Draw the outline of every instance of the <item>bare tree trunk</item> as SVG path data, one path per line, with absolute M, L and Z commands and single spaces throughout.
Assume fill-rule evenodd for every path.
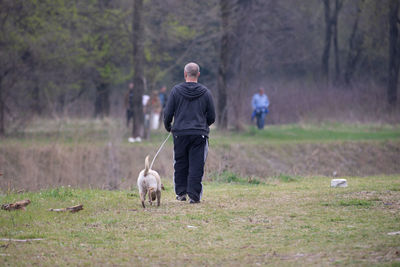
M 330 79 L 329 70 L 329 63 L 331 44 L 331 40 L 333 39 L 334 50 L 335 62 L 335 82 L 338 82 L 340 78 L 340 65 L 339 58 L 338 35 L 338 19 L 339 13 L 343 3 L 343 0 L 335 0 L 335 8 L 332 15 L 331 12 L 330 0 L 322 0 L 324 5 L 325 17 L 325 42 L 324 49 L 322 57 L 322 76 L 328 83 Z
M 349 40 L 349 48 L 347 56 L 346 67 L 344 76 L 345 82 L 346 84 L 350 84 L 351 81 L 356 68 L 357 63 L 362 53 L 362 48 L 361 48 L 363 40 L 363 37 L 357 35 L 359 18 L 361 13 L 361 6 L 359 6 L 358 6 L 357 10 L 357 14 L 353 25 L 351 34 Z M 365 1 L 361 0 L 361 1 L 360 5 Z
M 251 41 L 253 40 L 249 28 L 251 17 L 253 13 L 253 0 L 238 0 L 236 9 L 234 26 L 234 37 L 232 42 L 237 49 L 232 48 L 230 53 L 237 55 L 238 58 L 232 68 L 234 73 L 237 73 L 238 80 L 233 87 L 235 91 L 233 92 L 234 96 L 230 98 L 233 107 L 234 121 L 233 123 L 236 131 L 242 131 L 244 128 L 243 122 L 241 116 L 243 113 L 244 93 L 249 87 L 249 73 L 252 73 L 252 63 L 250 59 L 253 52 L 246 49 Z
M 109 89 L 109 85 L 103 82 L 98 85 L 96 89 L 95 110 L 95 117 L 99 117 L 103 118 L 104 116 L 108 116 L 110 111 L 110 100 L 109 98 L 110 94 Z
M 222 32 L 220 52 L 220 59 L 218 71 L 218 111 L 217 115 L 218 121 L 218 125 L 220 129 L 227 129 L 228 124 L 227 109 L 227 76 L 229 65 L 229 50 L 230 28 L 229 30 L 230 22 L 230 15 L 231 9 L 230 0 L 220 0 L 219 4 L 220 4 L 222 24 Z
M 1 74 L 0 75 L 0 136 L 4 136 L 5 134 L 5 113 L 6 109 L 5 98 L 5 93 L 4 95 L 5 90 L 4 90 L 2 82 L 4 77 L 6 77 L 11 70 L 11 68 L 6 70 Z
M 4 115 L 5 111 L 3 95 L 2 78 L 1 76 L 0 78 L 0 136 L 4 136 L 5 134 L 5 120 Z
M 343 1 L 335 0 L 335 9 L 334 14 L 332 19 L 333 33 L 334 52 L 335 56 L 335 83 L 339 82 L 340 78 L 340 60 L 339 56 L 338 39 L 338 19 L 339 13 L 343 3 Z
M 322 0 L 324 5 L 325 21 L 325 41 L 323 53 L 322 58 L 322 75 L 326 82 L 329 82 L 329 63 L 330 51 L 331 41 L 332 31 L 330 9 L 330 0 Z
M 42 113 L 42 106 L 40 98 L 40 90 L 38 85 L 35 85 L 32 92 L 32 98 L 33 102 L 31 108 L 34 114 L 39 115 L 43 114 Z
M 143 137 L 144 133 L 144 116 L 143 111 L 142 98 L 144 91 L 144 35 L 142 15 L 143 13 L 143 0 L 134 0 L 134 4 L 133 25 L 132 24 L 133 32 L 133 58 L 134 78 L 133 80 L 134 84 L 133 105 L 134 103 L 133 112 L 133 120 L 132 137 Z
M 247 74 L 245 71 L 246 67 L 244 67 L 245 63 L 242 63 L 240 69 L 240 76 L 239 74 L 240 79 L 238 83 L 237 93 L 235 95 L 235 100 L 237 100 L 233 102 L 234 107 L 233 112 L 235 116 L 235 130 L 238 131 L 243 131 L 244 129 L 244 125 L 242 119 L 241 121 L 241 116 L 243 113 L 243 102 L 245 89 L 249 88 L 249 84 Z
M 389 66 L 387 95 L 388 103 L 392 106 L 396 105 L 397 99 L 397 88 L 399 69 L 399 49 L 398 26 L 397 26 L 399 18 L 398 19 L 399 0 L 390 0 L 389 7 Z

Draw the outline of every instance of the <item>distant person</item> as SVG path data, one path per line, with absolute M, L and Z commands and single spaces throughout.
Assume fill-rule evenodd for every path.
M 147 139 L 149 138 L 150 132 L 150 116 L 151 112 L 150 107 L 150 96 L 145 94 L 142 97 L 142 101 L 144 117 L 144 138 Z
M 166 92 L 167 90 L 166 86 L 162 86 L 160 90 L 158 96 L 159 94 L 159 99 L 162 107 L 164 110 L 167 100 L 167 94 Z
M 166 86 L 162 86 L 160 90 L 159 94 L 158 94 L 161 105 L 160 118 L 160 123 L 162 122 L 165 106 L 167 102 L 167 90 Z
M 133 92 L 134 85 L 133 83 L 129 83 L 129 87 L 128 91 L 125 96 L 124 101 L 124 106 L 126 110 L 126 126 L 129 127 L 129 123 L 132 118 L 133 120 L 133 110 L 134 106 L 133 101 L 134 90 Z
M 148 105 L 149 106 L 150 118 L 150 128 L 151 130 L 155 130 L 159 128 L 160 115 L 162 110 L 162 105 L 160 101 L 158 92 L 157 91 L 153 91 L 151 94 Z
M 170 94 L 164 112 L 164 123 L 165 129 L 173 134 L 174 146 L 174 184 L 177 201 L 186 201 L 186 194 L 190 199 L 190 203 L 200 203 L 203 191 L 202 182 L 204 171 L 204 166 L 208 151 L 208 142 L 209 126 L 215 122 L 215 110 L 212 96 L 210 91 L 203 85 L 197 82 L 200 74 L 199 67 L 196 63 L 188 63 L 184 68 L 184 74 L 185 82 L 175 85 Z M 171 127 L 172 120 L 174 121 Z
M 142 102 L 144 117 L 144 135 L 145 139 L 147 139 L 149 134 L 150 116 L 148 112 L 148 110 L 150 110 L 147 105 L 149 101 L 150 97 L 149 96 L 144 94 L 143 96 L 142 94 Z M 135 138 L 133 137 L 129 137 L 128 140 L 131 143 L 137 142 L 141 142 L 142 140 L 140 136 L 139 136 Z
M 252 100 L 252 104 L 253 112 L 251 118 L 253 122 L 254 117 L 256 119 L 258 129 L 263 129 L 264 127 L 266 114 L 270 111 L 268 110 L 269 104 L 269 100 L 265 92 L 263 87 L 260 87 L 257 93 L 253 96 Z

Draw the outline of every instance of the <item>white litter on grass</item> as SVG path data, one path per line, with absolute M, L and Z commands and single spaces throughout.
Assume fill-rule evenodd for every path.
M 188 228 L 196 229 L 198 227 L 195 226 L 187 225 Z
M 134 137 L 129 137 L 128 140 L 129 143 L 140 142 L 142 141 L 140 137 L 132 138 Z
M 400 235 L 400 231 L 396 231 L 398 232 L 390 232 L 386 234 L 390 235 Z
M 332 179 L 331 182 L 331 187 L 345 187 L 349 186 L 347 184 L 347 180 L 345 179 Z

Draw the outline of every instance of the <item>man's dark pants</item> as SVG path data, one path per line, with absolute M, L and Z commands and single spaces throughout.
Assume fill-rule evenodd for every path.
M 204 172 L 204 166 L 208 151 L 208 137 L 201 135 L 188 135 L 178 136 L 174 135 L 174 177 L 175 191 L 176 195 L 181 196 L 187 194 L 193 201 L 200 201 L 202 193 L 202 184 L 201 184 Z
M 133 118 L 133 110 L 131 109 L 127 109 L 126 112 L 126 124 L 127 128 L 129 125 L 129 121 L 130 123 L 131 118 Z

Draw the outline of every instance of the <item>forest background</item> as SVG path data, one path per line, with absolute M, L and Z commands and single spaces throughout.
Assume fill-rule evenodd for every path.
M 398 31 L 398 17 L 399 1 L 395 0 L 309 0 L 305 1 L 215 0 L 202 1 L 154 0 L 137 1 L 117 0 L 44 1 L 0 0 L 0 134 L 12 134 L 21 130 L 36 117 L 54 118 L 67 117 L 124 117 L 123 99 L 130 81 L 134 81 L 137 106 L 133 134 L 142 135 L 141 96 L 166 85 L 168 89 L 183 79 L 183 66 L 190 61 L 197 62 L 201 68 L 201 82 L 212 90 L 218 111 L 218 124 L 222 129 L 229 128 L 241 129 L 249 123 L 251 97 L 261 85 L 265 88 L 272 105 L 266 123 L 277 124 L 310 121 L 374 122 L 391 123 L 399 122 L 397 87 L 400 59 Z
M 0 266 L 47 265 L 51 266 L 76 265 L 176 265 L 176 259 L 192 265 L 261 265 L 342 266 L 355 265 L 399 266 L 400 257 L 400 178 L 400 110 L 398 96 L 398 76 L 400 64 L 399 0 L 52 0 L 0 0 L 0 203 L 5 204 L 28 198 L 32 203 L 23 211 L 0 211 Z M 205 189 L 201 204 L 194 206 L 176 201 L 173 186 L 173 144 L 170 138 L 159 154 L 153 168 L 158 171 L 165 187 L 160 207 L 153 205 L 142 208 L 136 186 L 137 174 L 143 169 L 145 155 L 153 157 L 167 135 L 164 129 L 154 130 L 146 141 L 130 143 L 128 138 L 144 135 L 142 96 L 183 81 L 183 66 L 190 61 L 198 62 L 201 69 L 200 81 L 212 91 L 217 109 L 217 128 L 210 129 L 210 146 L 203 179 Z M 250 126 L 251 98 L 260 86 L 265 88 L 271 104 L 264 131 Z M 125 126 L 124 98 L 130 82 L 134 83 L 135 118 L 131 128 Z M 81 203 L 85 208 L 78 213 L 54 212 L 54 208 L 70 207 Z M 347 178 L 347 188 L 330 188 L 332 178 Z

